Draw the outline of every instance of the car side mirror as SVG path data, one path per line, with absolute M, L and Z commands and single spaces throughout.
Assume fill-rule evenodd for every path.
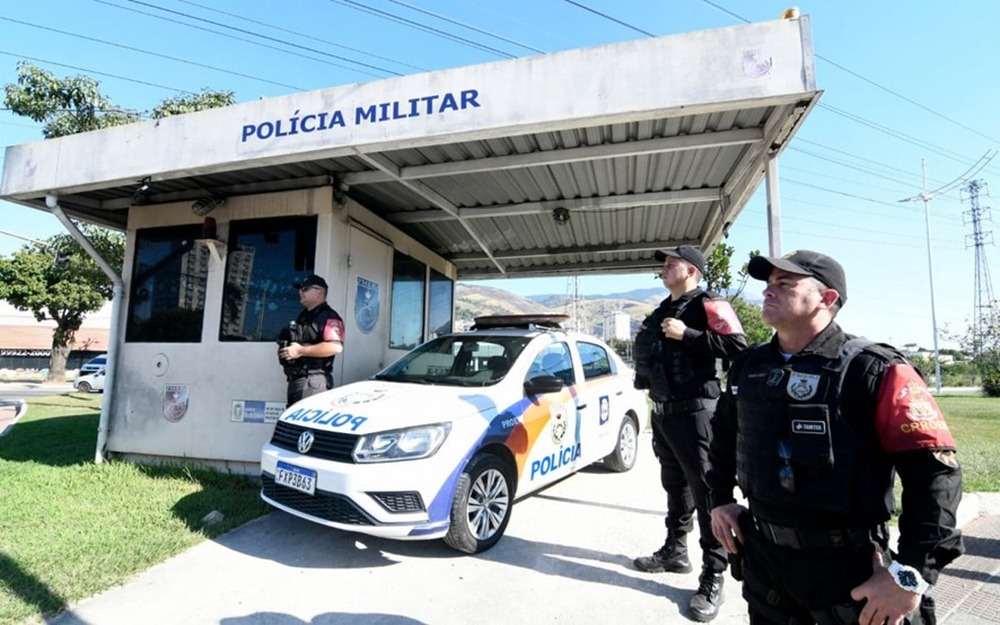
M 541 375 L 529 379 L 525 382 L 524 387 L 526 394 L 533 395 L 544 394 L 558 392 L 564 388 L 564 382 L 560 377 L 549 375 Z

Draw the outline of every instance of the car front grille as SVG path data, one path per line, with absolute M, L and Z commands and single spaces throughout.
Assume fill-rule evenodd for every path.
M 370 517 L 352 501 L 343 495 L 317 490 L 314 496 L 275 484 L 273 475 L 264 472 L 261 477 L 263 494 L 270 500 L 308 515 L 314 517 L 342 524 L 371 526 L 377 523 Z
M 303 431 L 311 431 L 314 436 L 314 441 L 306 456 L 354 464 L 352 453 L 359 436 L 309 428 L 284 422 L 278 420 L 270 443 L 274 446 L 299 453 L 297 447 L 299 437 Z
M 418 492 L 409 491 L 407 492 L 373 492 L 367 493 L 371 496 L 388 511 L 394 513 L 404 513 L 421 512 L 425 511 L 421 496 Z

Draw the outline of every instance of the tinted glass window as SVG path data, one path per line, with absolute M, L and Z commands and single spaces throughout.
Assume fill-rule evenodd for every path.
M 389 348 L 412 349 L 424 341 L 424 296 L 426 267 L 421 263 L 399 252 L 394 252 L 391 308 L 391 326 Z
M 578 343 L 578 349 L 583 369 L 585 379 L 591 379 L 597 377 L 614 373 L 613 362 L 605 349 L 599 345 L 588 343 Z
M 555 376 L 563 380 L 566 385 L 570 386 L 575 383 L 575 378 L 569 346 L 564 342 L 551 344 L 543 349 L 536 357 L 529 369 L 528 378 L 543 375 Z
M 292 285 L 314 271 L 316 231 L 316 217 L 234 221 L 230 224 L 220 335 L 221 341 L 275 341 L 282 328 L 295 319 L 302 309 L 297 292 Z
M 194 242 L 201 234 L 201 225 L 137 230 L 134 260 L 130 285 L 129 307 L 125 341 L 136 342 L 199 342 L 201 338 L 207 277 L 211 257 L 207 247 Z
M 454 282 L 439 272 L 430 269 L 429 300 L 429 325 L 430 339 L 438 336 L 452 332 L 453 310 L 453 300 Z
M 376 375 L 374 379 L 427 384 L 436 384 L 462 386 L 489 386 L 504 378 L 530 339 L 523 337 L 495 336 L 475 334 L 439 337 L 419 346 Z

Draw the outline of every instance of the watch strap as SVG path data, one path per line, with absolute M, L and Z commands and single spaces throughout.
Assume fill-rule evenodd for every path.
M 899 563 L 898 561 L 893 561 L 887 568 L 896 584 L 901 588 L 910 592 L 922 595 L 929 589 L 929 584 L 923 579 L 918 570 L 913 567 Z

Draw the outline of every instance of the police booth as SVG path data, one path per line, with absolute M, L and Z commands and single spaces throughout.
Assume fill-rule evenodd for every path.
M 293 283 L 314 272 L 329 283 L 328 303 L 345 319 L 344 352 L 336 358 L 334 376 L 337 386 L 365 378 L 421 342 L 453 328 L 455 280 L 651 271 L 657 266 L 653 251 L 685 243 L 709 250 L 721 240 L 761 181 L 776 176 L 776 160 L 817 100 L 809 19 L 805 17 L 620 43 L 299 93 L 6 148 L 0 198 L 54 214 L 87 250 L 87 242 L 74 225 L 81 220 L 121 229 L 128 237 L 124 268 L 103 267 L 115 283 L 108 372 L 96 457 L 114 454 L 140 460 L 178 459 L 253 473 L 284 404 L 286 382 L 276 357 L 276 338 L 301 307 Z

